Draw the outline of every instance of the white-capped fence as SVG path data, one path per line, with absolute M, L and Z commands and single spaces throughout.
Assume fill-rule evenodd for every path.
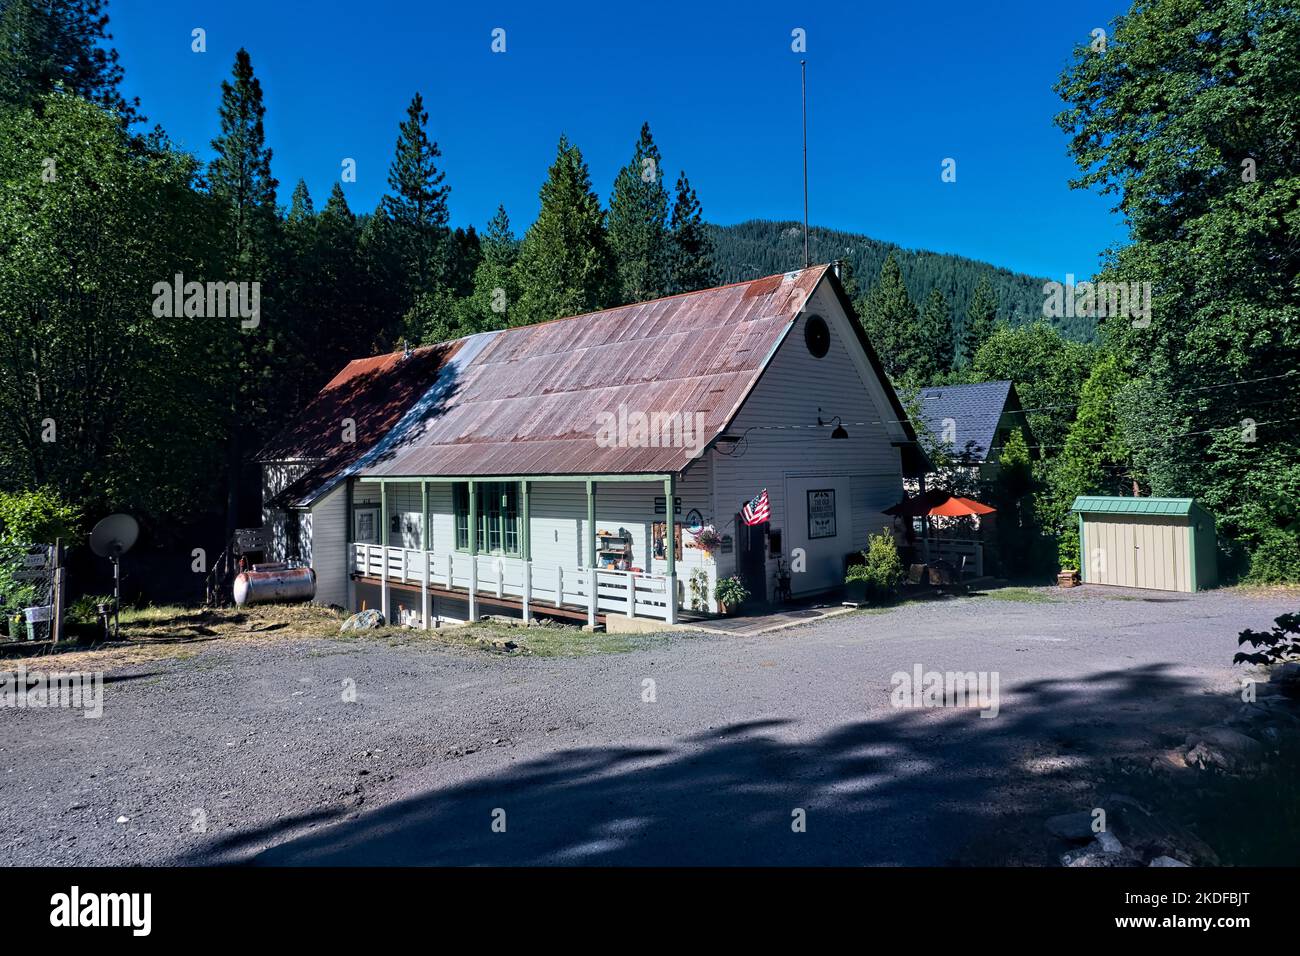
M 426 628 L 430 617 L 428 588 L 464 593 L 471 620 L 478 617 L 477 605 L 479 596 L 519 600 L 525 621 L 530 618 L 534 609 L 573 607 L 587 609 L 589 622 L 595 624 L 597 614 L 617 614 L 676 622 L 675 582 L 666 575 L 635 571 L 562 567 L 495 555 L 471 555 L 456 552 L 439 554 L 400 547 L 355 543 L 351 545 L 353 572 L 380 580 L 383 590 L 383 614 L 389 617 L 389 585 L 395 583 L 421 587 L 421 618 Z

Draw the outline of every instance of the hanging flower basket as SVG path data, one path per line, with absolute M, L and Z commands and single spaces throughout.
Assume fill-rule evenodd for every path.
M 722 539 L 721 536 L 712 525 L 707 525 L 695 534 L 697 546 L 707 553 L 711 553 L 719 547 Z

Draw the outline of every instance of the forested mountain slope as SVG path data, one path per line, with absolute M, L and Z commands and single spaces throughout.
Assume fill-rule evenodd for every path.
M 864 294 L 876 280 L 887 254 L 894 252 L 913 303 L 924 303 L 933 288 L 941 291 L 950 305 L 958 334 L 972 294 L 982 277 L 988 279 L 998 300 L 998 319 L 1019 326 L 1042 316 L 1044 278 L 1035 278 L 986 263 L 954 255 L 907 249 L 856 233 L 810 227 L 810 256 L 813 263 L 842 259 L 849 261 L 859 289 Z M 720 281 L 729 283 L 798 268 L 803 265 L 803 244 L 801 223 L 752 220 L 733 225 L 708 227 L 714 242 Z M 1051 320 L 1068 338 L 1090 342 L 1095 336 L 1095 324 L 1091 318 L 1074 317 Z

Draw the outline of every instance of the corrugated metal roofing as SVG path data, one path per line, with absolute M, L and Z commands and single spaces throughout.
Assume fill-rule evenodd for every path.
M 1006 408 L 1013 384 L 1009 381 L 992 382 L 924 388 L 920 390 L 919 419 L 937 442 L 947 445 L 951 455 L 966 462 L 984 462 L 996 439 L 997 425 Z M 944 443 L 945 419 L 955 423 L 956 441 Z M 1026 440 L 1032 442 L 1031 436 L 1025 435 Z
M 353 360 L 338 373 L 290 424 L 265 445 L 254 459 L 262 462 L 288 460 L 314 462 L 313 468 L 277 495 L 277 502 L 294 502 L 318 489 L 380 444 L 396 425 L 426 394 L 444 366 L 449 363 L 461 348 L 461 341 L 414 349 L 409 353 L 397 352 Z M 350 418 L 354 424 L 354 441 L 345 441 L 344 421 Z
M 455 476 L 671 473 L 681 471 L 690 462 L 690 448 L 603 446 L 596 440 L 602 413 L 637 412 L 704 416 L 703 444 L 717 436 L 738 410 L 774 350 L 829 267 L 819 267 L 499 332 L 468 338 L 482 350 L 458 369 L 442 400 L 357 473 L 370 476 Z
M 1072 506 L 1072 512 L 1091 513 L 1160 515 L 1188 515 L 1196 506 L 1193 498 L 1116 497 L 1106 496 L 1077 496 Z

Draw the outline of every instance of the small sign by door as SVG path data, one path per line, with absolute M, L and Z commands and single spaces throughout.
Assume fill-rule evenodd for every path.
M 808 515 L 808 539 L 828 538 L 836 536 L 836 509 L 834 489 L 810 489 L 807 493 Z

